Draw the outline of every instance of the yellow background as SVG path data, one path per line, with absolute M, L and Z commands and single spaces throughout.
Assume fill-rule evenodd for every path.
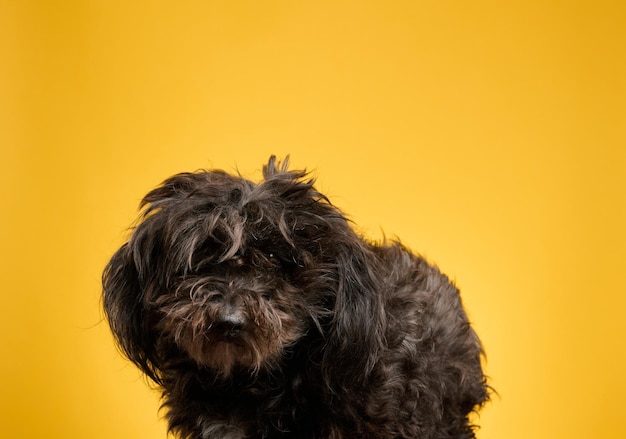
M 479 439 L 625 438 L 626 234 L 626 9 L 621 1 L 236 1 L 0 1 L 0 226 L 2 258 L 0 262 L 0 438 L 165 438 L 165 424 L 158 419 L 158 396 L 116 351 L 100 310 L 100 274 L 111 253 L 121 244 L 142 195 L 172 173 L 214 166 L 256 178 L 268 154 L 291 155 L 294 167 L 314 170 L 320 187 L 372 238 L 396 235 L 456 279 L 488 355 L 486 369 L 499 393 L 482 413 Z

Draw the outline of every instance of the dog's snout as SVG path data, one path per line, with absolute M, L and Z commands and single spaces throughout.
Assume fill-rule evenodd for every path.
M 242 314 L 237 312 L 234 312 L 221 315 L 219 319 L 216 320 L 212 328 L 214 331 L 222 336 L 229 337 L 234 337 L 238 335 L 244 329 L 245 325 L 245 320 Z

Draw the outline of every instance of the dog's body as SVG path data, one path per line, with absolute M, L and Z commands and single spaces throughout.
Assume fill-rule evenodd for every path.
M 366 242 L 353 231 L 342 214 L 305 179 L 305 172 L 289 171 L 272 157 L 264 170 L 264 180 L 259 184 L 219 171 L 178 174 L 143 198 L 144 213 L 132 236 L 110 260 L 103 277 L 105 311 L 116 339 L 126 355 L 162 388 L 170 429 L 182 438 L 205 439 L 282 438 L 474 438 L 467 416 L 489 398 L 480 362 L 481 346 L 468 322 L 456 288 L 438 270 L 397 243 L 377 245 Z

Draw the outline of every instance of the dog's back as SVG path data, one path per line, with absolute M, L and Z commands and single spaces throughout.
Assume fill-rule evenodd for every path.
M 372 373 L 369 408 L 375 411 L 367 416 L 387 418 L 381 425 L 397 425 L 398 435 L 383 434 L 379 437 L 404 437 L 455 438 L 474 437 L 467 415 L 481 407 L 488 398 L 488 388 L 481 366 L 482 349 L 478 337 L 470 326 L 457 289 L 439 269 L 397 244 L 373 247 L 384 264 L 387 274 L 384 306 L 386 313 L 385 348 L 381 355 L 380 362 Z

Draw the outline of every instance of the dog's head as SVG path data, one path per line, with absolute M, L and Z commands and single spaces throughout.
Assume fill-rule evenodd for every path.
M 263 170 L 263 179 L 259 184 L 221 171 L 206 171 L 174 175 L 145 196 L 141 205 L 143 210 L 130 239 L 114 254 L 103 275 L 104 305 L 107 318 L 120 347 L 148 376 L 158 383 L 170 363 L 183 357 L 222 376 L 241 370 L 256 371 L 279 364 L 285 353 L 308 334 L 314 333 L 323 340 L 324 358 L 335 363 L 343 361 L 368 367 L 375 356 L 380 317 L 370 252 L 367 245 L 355 234 L 340 211 L 315 189 L 305 171 L 288 171 L 286 160 L 281 166 L 273 156 Z

